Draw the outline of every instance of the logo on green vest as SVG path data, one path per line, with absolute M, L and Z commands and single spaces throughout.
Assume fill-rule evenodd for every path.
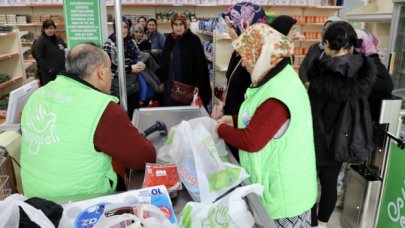
M 29 152 L 33 155 L 37 155 L 40 151 L 42 145 L 49 145 L 61 141 L 56 132 L 56 121 L 57 117 L 55 113 L 47 111 L 43 105 L 39 105 L 35 110 L 33 114 L 27 121 L 26 128 L 22 128 L 23 136 L 24 140 L 29 141 Z

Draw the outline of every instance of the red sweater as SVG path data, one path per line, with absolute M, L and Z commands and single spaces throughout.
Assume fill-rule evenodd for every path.
M 277 99 L 270 98 L 260 105 L 256 110 L 247 127 L 239 130 L 237 127 L 231 127 L 225 124 L 221 124 L 218 128 L 218 135 L 226 142 L 239 149 L 249 152 L 257 152 L 263 148 L 274 136 L 282 126 L 290 117 L 289 111 L 286 105 Z M 236 120 L 237 116 L 234 116 L 234 126 L 236 126 Z
M 122 109 L 119 105 L 113 102 L 110 102 L 107 107 L 102 116 L 97 127 L 94 137 L 94 144 L 97 151 L 103 152 L 108 154 L 113 158 L 121 162 L 126 168 L 130 168 L 138 170 L 144 170 L 146 161 L 154 163 L 156 160 L 156 152 L 154 147 L 151 142 L 141 135 L 138 131 L 132 124 L 126 113 Z

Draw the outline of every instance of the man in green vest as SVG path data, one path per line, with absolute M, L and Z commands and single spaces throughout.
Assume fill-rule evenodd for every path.
M 156 152 L 152 144 L 139 133 L 125 113 L 117 103 L 119 98 L 109 95 L 111 84 L 111 63 L 107 54 L 100 48 L 91 44 L 79 44 L 69 52 L 66 62 L 66 72 L 61 72 L 55 80 L 35 91 L 24 108 L 21 123 L 22 135 L 21 158 L 21 173 L 24 195 L 31 197 L 36 196 L 51 199 L 81 195 L 103 194 L 115 191 L 118 183 L 118 190 L 125 190 L 122 179 L 118 177 L 112 166 L 112 158 L 122 163 L 125 167 L 139 170 L 143 170 L 146 162 L 156 162 Z

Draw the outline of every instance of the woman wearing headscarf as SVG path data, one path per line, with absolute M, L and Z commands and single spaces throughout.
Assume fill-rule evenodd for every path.
M 140 51 L 151 51 L 151 45 L 148 41 L 144 35 L 144 28 L 141 24 L 137 24 L 131 28 L 131 32 L 138 47 Z
M 59 37 L 55 34 L 56 30 L 56 25 L 52 20 L 48 19 L 43 22 L 41 35 L 39 37 L 35 42 L 34 49 L 34 57 L 37 62 L 37 66 L 39 74 L 39 79 L 42 86 L 55 79 L 57 74 L 61 71 L 65 69 L 65 50 L 67 46 L 61 37 Z
M 343 21 L 342 19 L 336 16 L 332 16 L 327 19 L 324 24 L 322 32 L 322 40 L 319 42 L 312 45 L 311 45 L 300 66 L 299 71 L 299 75 L 306 88 L 308 89 L 309 85 L 308 72 L 309 70 L 312 66 L 315 59 L 319 59 L 324 50 L 323 36 L 325 32 L 332 22 Z
M 146 26 L 146 30 L 145 34 L 147 38 L 151 45 L 151 51 L 154 56 L 158 59 L 160 64 L 163 49 L 165 42 L 165 36 L 158 32 L 157 24 L 157 20 L 154 18 L 149 18 L 147 21 Z
M 363 150 L 371 150 L 373 146 L 358 140 L 363 137 L 356 134 L 349 130 L 342 133 L 332 135 L 335 129 L 340 128 L 343 122 L 347 122 L 346 116 L 359 115 L 355 114 L 346 115 L 344 111 L 349 105 L 354 108 L 348 111 L 358 110 L 362 113 L 369 112 L 366 100 L 375 81 L 377 72 L 374 61 L 371 58 L 361 54 L 353 54 L 353 48 L 360 48 L 360 43 L 352 26 L 348 23 L 343 21 L 332 22 L 324 34 L 324 52 L 321 58 L 316 58 L 313 63 L 308 73 L 310 85 L 308 92 L 311 103 L 316 154 L 317 172 L 321 188 L 319 206 L 318 211 L 316 204 L 313 208 L 312 213 L 312 226 L 319 227 L 326 227 L 337 201 L 337 179 L 342 166 L 342 162 L 335 159 L 336 147 L 339 149 L 348 145 L 337 144 L 341 138 L 353 137 L 349 141 L 355 140 L 356 144 L 360 144 Z M 371 132 L 372 124 L 370 119 L 369 126 L 362 125 L 360 130 L 363 136 L 368 128 Z M 361 120 L 357 119 L 353 119 L 352 125 L 357 128 L 356 124 L 365 119 L 361 116 Z
M 293 43 L 285 36 L 266 24 L 254 24 L 246 29 L 232 45 L 242 58 L 242 65 L 249 72 L 252 83 L 246 92 L 246 97 L 240 108 L 238 116 L 231 116 L 227 115 L 218 120 L 217 129 L 218 135 L 228 143 L 239 149 L 240 163 L 250 175 L 250 182 L 263 184 L 265 190 L 262 199 L 268 213 L 275 221 L 278 227 L 310 227 L 310 210 L 316 199 L 316 175 L 311 110 L 307 92 L 290 63 L 290 58 L 293 53 Z
M 124 48 L 125 68 L 125 72 L 127 77 L 134 77 L 145 69 L 145 64 L 141 62 L 138 62 L 138 54 L 137 47 L 134 40 L 130 37 L 129 30 L 132 24 L 130 20 L 124 17 L 122 19 L 122 30 L 124 41 Z M 115 26 L 113 26 L 114 32 L 109 36 L 107 40 L 104 44 L 103 48 L 109 56 L 111 60 L 111 65 L 112 77 L 113 79 L 118 77 L 118 54 L 116 42 L 117 37 L 116 35 Z M 139 108 L 138 92 L 127 96 L 128 115 L 131 119 L 134 109 Z M 115 96 L 119 96 L 119 94 L 114 94 Z
M 231 56 L 226 74 L 227 82 L 227 89 L 223 106 L 215 106 L 212 115 L 213 118 L 217 119 L 225 115 L 237 115 L 238 112 L 241 105 L 244 100 L 244 94 L 251 83 L 250 76 L 244 67 L 241 66 L 241 57 L 235 50 Z M 232 6 L 224 13 L 222 15 L 226 22 L 227 26 L 227 32 L 230 36 L 232 40 L 236 40 L 245 29 L 251 25 L 258 23 L 267 23 L 267 19 L 263 8 L 253 3 L 247 2 L 241 2 L 243 3 L 238 3 Z M 228 144 L 228 146 L 235 158 L 239 161 L 239 154 L 237 149 Z
M 273 28 L 289 38 L 290 40 L 294 40 L 295 36 L 295 29 L 294 27 L 297 22 L 297 20 L 287 15 L 280 15 L 273 19 L 273 20 L 269 25 Z
M 170 35 L 167 36 L 163 51 L 163 62 L 162 67 L 161 80 L 164 84 L 164 91 L 162 99 L 162 106 L 174 106 L 185 105 L 176 102 L 171 99 L 170 95 L 174 80 L 195 87 L 195 93 L 197 90 L 205 108 L 208 105 L 211 99 L 211 90 L 208 71 L 208 65 L 201 42 L 198 36 L 191 32 L 187 25 L 185 14 L 177 13 L 171 17 L 171 24 L 173 31 Z
M 381 61 L 377 52 L 378 48 L 380 44 L 380 40 L 372 33 L 369 31 L 356 29 L 356 33 L 358 37 L 358 39 L 362 41 L 360 48 L 357 48 L 356 51 L 369 57 L 373 60 L 377 69 L 377 75 L 376 80 L 371 91 L 369 98 L 370 109 L 373 121 L 378 122 L 381 109 L 381 104 L 382 100 L 391 98 L 393 89 L 394 88 L 392 79 L 387 70 L 385 66 Z

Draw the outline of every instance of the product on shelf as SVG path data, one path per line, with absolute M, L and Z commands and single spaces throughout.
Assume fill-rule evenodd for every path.
M 11 76 L 7 74 L 0 74 L 0 83 L 3 83 L 10 80 L 11 78 Z

